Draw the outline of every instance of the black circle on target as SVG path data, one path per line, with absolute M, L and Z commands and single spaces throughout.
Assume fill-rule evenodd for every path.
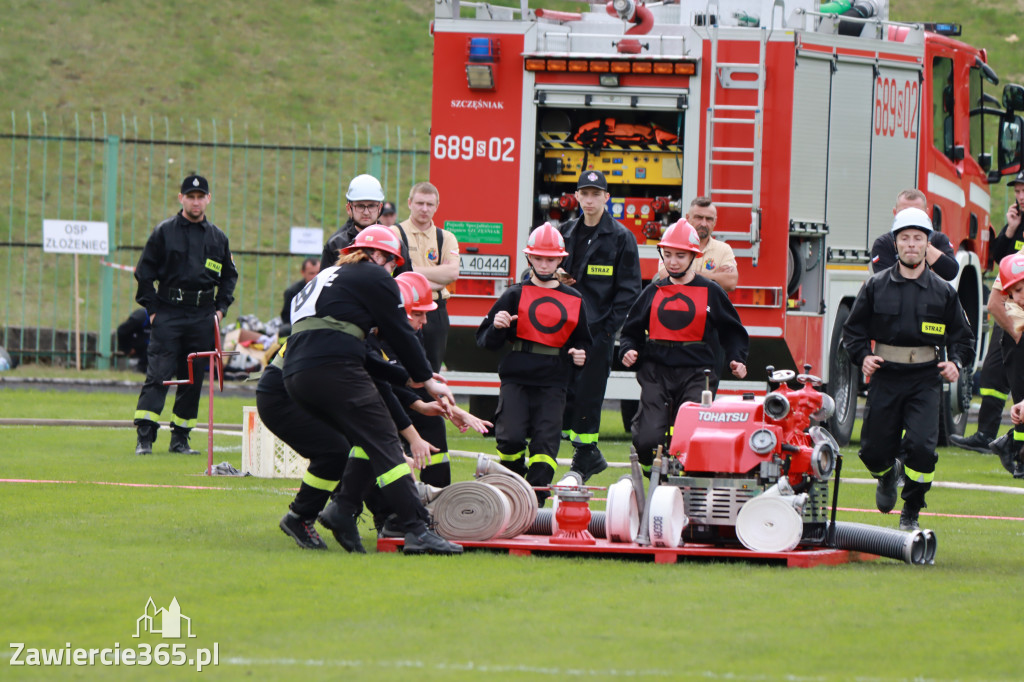
M 677 293 L 670 296 L 665 296 L 658 305 L 657 314 L 657 319 L 666 329 L 676 331 L 684 329 L 693 322 L 696 314 L 696 307 L 693 301 L 687 296 L 681 293 Z M 677 300 L 682 304 L 681 308 L 667 306 Z
M 565 324 L 568 320 L 568 312 L 564 305 L 554 297 L 545 297 L 536 300 L 531 303 L 528 311 L 529 321 L 536 329 L 546 334 L 553 334 L 559 331 Z M 537 312 L 539 307 L 545 304 L 550 304 L 556 306 L 559 312 L 559 318 L 555 324 L 551 325 L 542 324 L 538 318 Z

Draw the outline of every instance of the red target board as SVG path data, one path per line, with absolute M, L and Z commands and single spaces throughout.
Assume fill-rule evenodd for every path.
M 653 298 L 651 309 L 649 327 L 649 339 L 675 342 L 702 341 L 704 334 L 706 319 L 708 294 L 706 288 L 683 285 L 669 285 L 659 287 Z
M 556 290 L 535 286 L 523 286 L 518 308 L 517 334 L 519 338 L 553 347 L 562 347 L 573 333 L 579 320 L 579 315 L 582 299 Z

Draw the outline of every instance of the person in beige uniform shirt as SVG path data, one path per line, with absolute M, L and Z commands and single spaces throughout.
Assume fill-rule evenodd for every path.
M 695 273 L 715 282 L 727 292 L 735 290 L 738 284 L 738 273 L 736 260 L 733 250 L 727 243 L 715 239 L 711 236 L 717 221 L 717 209 L 707 196 L 699 196 L 692 200 L 686 215 L 686 220 L 694 227 L 700 240 L 702 255 L 694 260 L 693 269 Z M 715 361 L 720 370 L 712 381 L 712 391 L 717 393 L 718 377 L 727 371 L 724 352 L 715 335 L 712 342 L 712 346 L 715 352 Z M 664 278 L 667 274 L 661 264 L 655 279 Z
M 435 225 L 433 219 L 439 204 L 439 193 L 436 187 L 428 182 L 420 182 L 411 187 L 408 200 L 410 215 L 408 219 L 390 228 L 407 244 L 414 271 L 423 274 L 430 282 L 438 308 L 427 314 L 427 324 L 423 327 L 424 343 L 428 359 L 434 371 L 439 372 L 443 363 L 449 328 L 449 321 L 446 304 L 450 294 L 446 287 L 458 279 L 460 263 L 458 242 L 454 234 Z

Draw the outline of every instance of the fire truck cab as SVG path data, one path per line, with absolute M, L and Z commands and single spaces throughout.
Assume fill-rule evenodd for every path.
M 814 0 L 712 0 L 651 3 L 629 0 L 593 4 L 576 13 L 466 2 L 436 0 L 430 174 L 442 197 L 436 221 L 459 237 L 462 271 L 448 306 L 452 327 L 445 365 L 455 390 L 475 396 L 497 395 L 497 357 L 473 344 L 473 331 L 499 295 L 528 268 L 522 250 L 532 226 L 572 219 L 576 214 L 575 182 L 582 169 L 602 169 L 610 183 L 609 212 L 637 236 L 645 282 L 656 273 L 660 232 L 685 213 L 692 198 L 708 195 L 719 211 L 714 236 L 731 244 L 738 261 L 739 285 L 730 295 L 751 335 L 749 366 L 798 369 L 810 364 L 824 379 L 837 407 L 829 427 L 841 443 L 849 442 L 862 376 L 841 347 L 841 329 L 860 286 L 871 274 L 869 253 L 875 239 L 889 229 L 897 192 L 915 186 L 926 193 L 934 226 L 949 236 L 961 268 L 954 285 L 983 349 L 982 273 L 986 266 L 990 221 L 989 184 L 1020 169 L 1024 88 L 1006 85 L 1001 102 L 983 90 L 999 83 L 982 50 L 952 38 L 953 25 L 892 23 L 885 0 L 819 3 Z M 964 431 L 972 374 L 967 371 L 944 399 L 941 438 Z M 634 400 L 640 392 L 631 372 L 615 371 L 605 397 Z M 723 381 L 722 393 L 764 392 L 759 375 L 747 382 Z

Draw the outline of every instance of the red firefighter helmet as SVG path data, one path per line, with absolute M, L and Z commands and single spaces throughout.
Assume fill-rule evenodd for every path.
M 399 238 L 388 227 L 378 224 L 367 227 L 360 231 L 350 245 L 341 250 L 344 254 L 360 248 L 368 248 L 380 250 L 394 256 L 397 267 L 403 265 L 405 261 L 401 254 L 401 248 Z
M 556 228 L 549 223 L 545 223 L 532 231 L 528 239 L 527 245 L 522 251 L 529 255 L 548 257 L 563 257 L 568 256 L 563 237 Z
M 999 279 L 1003 292 L 1009 294 L 1010 290 L 1017 284 L 1024 280 L 1024 254 L 1019 253 L 1003 258 L 999 266 Z
M 412 286 L 408 281 L 404 281 L 396 277 L 395 280 L 400 292 L 402 305 L 406 313 L 407 317 L 411 317 L 415 309 L 415 304 L 417 296 Z
M 659 249 L 664 248 L 669 248 L 693 252 L 698 257 L 702 255 L 702 251 L 700 248 L 700 239 L 694 227 L 685 219 L 685 218 L 684 217 L 668 228 L 662 236 L 657 246 Z
M 428 312 L 437 309 L 437 304 L 433 299 L 433 291 L 427 278 L 421 273 L 412 271 L 408 271 L 395 276 L 400 285 L 404 284 L 410 287 L 413 295 L 412 311 L 423 312 Z

